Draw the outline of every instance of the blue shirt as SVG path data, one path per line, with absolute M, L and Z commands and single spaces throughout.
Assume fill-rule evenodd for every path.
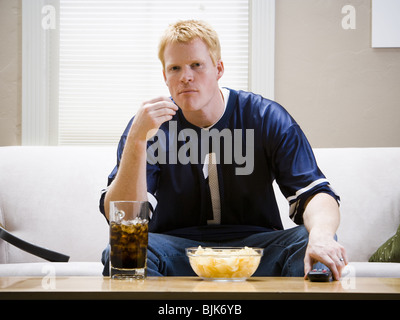
M 302 216 L 306 200 L 312 195 L 321 192 L 329 193 L 339 202 L 339 198 L 330 187 L 329 182 L 317 166 L 312 149 L 300 127 L 284 108 L 277 103 L 252 93 L 229 89 L 230 93 L 225 112 L 219 121 L 208 131 L 193 125 L 187 121 L 180 109 L 171 120 L 162 124 L 156 137 L 148 142 L 147 180 L 149 199 L 153 208 L 152 218 L 149 224 L 149 231 L 202 240 L 222 240 L 242 237 L 258 232 L 270 230 L 279 230 L 283 228 L 272 184 L 275 179 L 290 206 L 290 216 L 295 223 L 303 224 Z M 205 154 L 214 151 L 219 159 L 217 167 L 220 193 L 221 225 L 208 225 L 207 221 L 213 217 L 207 174 L 204 169 Z M 121 138 L 118 148 L 117 165 L 109 176 L 108 185 L 115 178 L 128 132 L 133 120 L 132 118 Z M 104 201 L 105 189 L 100 201 L 100 210 L 104 215 Z

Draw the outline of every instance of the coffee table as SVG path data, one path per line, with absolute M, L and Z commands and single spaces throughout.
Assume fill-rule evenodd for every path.
M 261 277 L 254 277 L 246 281 L 238 282 L 218 282 L 206 281 L 196 277 L 149 277 L 145 280 L 114 280 L 107 277 L 57 277 L 45 276 L 43 277 L 0 277 L 0 299 L 106 299 L 163 300 L 252 300 L 317 299 L 321 300 L 334 299 L 348 300 L 361 299 L 381 299 L 400 300 L 400 278 L 345 278 L 340 281 L 325 283 L 310 282 L 301 278 Z

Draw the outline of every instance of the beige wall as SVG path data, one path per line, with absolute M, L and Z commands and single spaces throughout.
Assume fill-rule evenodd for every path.
M 302 127 L 314 147 L 400 147 L 400 49 L 372 49 L 370 45 L 370 0 L 276 0 L 276 54 L 275 99 L 291 113 Z M 20 0 L 0 0 L 0 146 L 21 144 L 21 7 Z M 356 8 L 356 30 L 344 30 L 341 25 L 342 17 L 341 8 L 348 3 Z
M 400 147 L 400 48 L 392 49 L 372 49 L 370 33 L 371 25 L 370 11 L 371 5 L 370 0 L 277 0 L 276 5 L 276 58 L 275 97 L 294 117 L 302 127 L 314 147 Z M 356 30 L 343 30 L 341 23 L 344 16 L 340 11 L 345 4 L 352 4 L 356 10 Z
M 13 145 L 19 145 L 21 142 L 21 68 L 22 64 L 21 57 L 21 40 L 22 36 L 21 29 L 21 0 L 0 0 L 0 93 L 0 146 Z

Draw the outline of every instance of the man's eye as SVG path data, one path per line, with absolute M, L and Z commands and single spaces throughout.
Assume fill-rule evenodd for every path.
M 170 69 L 170 71 L 178 71 L 179 69 L 179 67 L 177 66 L 172 66 Z
M 196 68 L 201 66 L 201 64 L 199 63 L 198 63 L 191 64 L 193 65 L 191 66 Z

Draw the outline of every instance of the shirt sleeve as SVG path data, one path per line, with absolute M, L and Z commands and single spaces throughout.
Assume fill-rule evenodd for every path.
M 306 202 L 309 197 L 322 192 L 331 195 L 339 203 L 340 199 L 331 186 L 328 180 L 318 167 L 313 151 L 307 139 L 298 124 L 287 114 L 279 117 L 282 124 L 274 126 L 275 130 L 272 155 L 274 171 L 276 180 L 283 194 L 286 198 L 289 204 L 289 214 L 291 219 L 297 224 L 303 224 L 303 215 Z M 286 113 L 283 109 L 281 112 Z

